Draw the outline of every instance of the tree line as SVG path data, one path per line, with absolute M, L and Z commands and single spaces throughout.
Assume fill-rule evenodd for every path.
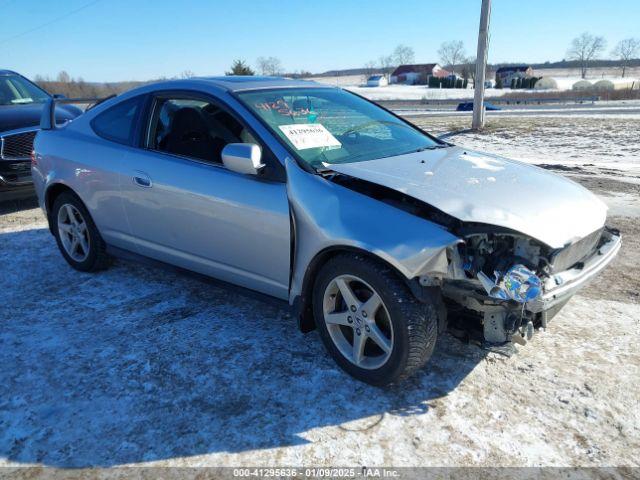
M 588 71 L 600 58 L 606 48 L 606 41 L 604 37 L 585 32 L 573 39 L 567 51 L 567 60 L 578 66 L 582 78 L 586 78 Z M 441 65 L 451 73 L 465 80 L 475 80 L 476 66 L 476 59 L 466 54 L 464 42 L 457 40 L 443 42 L 438 50 L 438 55 Z M 381 56 L 377 62 L 371 60 L 365 64 L 362 70 L 367 77 L 378 72 L 389 76 L 398 65 L 413 63 L 415 55 L 412 48 L 404 45 L 399 45 L 392 54 Z M 625 77 L 630 66 L 638 62 L 640 55 L 640 38 L 626 38 L 617 43 L 610 53 L 611 57 L 616 59 L 621 69 L 621 76 Z
M 46 91 L 52 94 L 62 94 L 69 98 L 103 98 L 112 95 L 117 94 L 142 84 L 144 82 L 133 82 L 101 83 L 86 82 L 81 77 L 77 78 L 72 78 L 66 71 L 62 71 L 54 78 L 52 78 L 40 75 L 36 75 L 34 79 L 35 83 Z
M 229 70 L 224 75 L 250 75 L 248 76 L 256 75 L 256 72 L 263 76 L 283 76 L 295 78 L 303 78 L 312 76 L 311 72 L 302 70 L 291 72 L 286 72 L 280 59 L 276 57 L 271 56 L 267 57 L 257 57 L 255 69 L 250 66 L 246 60 L 242 59 L 238 59 L 234 60 Z
M 567 52 L 568 59 L 577 61 L 579 65 L 582 78 L 586 78 L 587 73 L 592 64 L 604 52 L 607 43 L 605 37 L 594 35 L 588 32 L 584 32 L 579 36 L 573 39 L 571 44 Z M 640 55 L 640 39 L 636 38 L 629 38 L 619 41 L 611 51 L 611 56 L 621 62 L 621 76 L 625 77 L 627 69 L 629 68 L 631 61 Z
M 50 93 L 62 94 L 70 98 L 104 98 L 153 81 L 167 79 L 161 78 L 144 82 L 127 82 L 105 83 L 86 82 L 81 77 L 73 78 L 65 71 L 61 71 L 54 79 L 38 75 L 34 79 L 36 83 Z M 596 64 L 606 49 L 607 42 L 604 37 L 585 32 L 572 40 L 567 52 L 567 58 L 562 63 L 569 61 L 578 67 L 582 78 L 586 77 L 589 69 Z M 438 55 L 441 65 L 450 72 L 466 81 L 475 79 L 476 59 L 467 55 L 463 41 L 454 40 L 443 42 L 438 50 Z M 302 79 L 313 75 L 309 72 L 303 70 L 286 73 L 281 60 L 273 56 L 257 58 L 253 68 L 245 59 L 235 59 L 225 75 L 254 75 L 258 73 L 264 76 L 285 76 Z M 415 53 L 412 47 L 400 43 L 391 53 L 379 56 L 377 60 L 369 60 L 360 71 L 367 77 L 377 73 L 389 76 L 398 66 L 415 63 Z M 619 62 L 622 77 L 626 76 L 628 68 L 637 63 L 640 56 L 640 38 L 626 38 L 617 43 L 609 54 Z M 187 69 L 176 78 L 190 78 L 195 74 Z

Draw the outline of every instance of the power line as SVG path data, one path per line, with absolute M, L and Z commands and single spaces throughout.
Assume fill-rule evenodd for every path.
M 94 0 L 87 3 L 72 11 L 68 12 L 53 19 L 45 23 L 10 37 L 0 40 L 0 45 L 4 45 L 4 44 L 13 40 L 29 34 L 46 27 L 75 14 L 87 8 L 92 6 L 102 0 Z

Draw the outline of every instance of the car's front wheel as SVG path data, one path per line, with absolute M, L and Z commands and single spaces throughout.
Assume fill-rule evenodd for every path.
M 59 195 L 54 202 L 51 214 L 52 228 L 59 248 L 66 261 L 75 269 L 87 272 L 101 270 L 108 266 L 109 259 L 106 253 L 106 245 L 99 233 L 88 211 L 80 199 L 71 193 L 66 192 Z
M 385 385 L 398 382 L 408 377 L 427 362 L 433 351 L 437 337 L 437 314 L 433 305 L 420 302 L 415 298 L 406 285 L 390 267 L 361 255 L 342 254 L 330 259 L 320 271 L 315 282 L 313 300 L 314 315 L 324 344 L 339 366 L 359 380 L 376 385 Z

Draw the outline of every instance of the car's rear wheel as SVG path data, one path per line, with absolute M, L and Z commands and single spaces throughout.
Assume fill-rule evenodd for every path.
M 431 355 L 437 338 L 437 314 L 433 305 L 420 302 L 415 298 L 406 285 L 390 267 L 361 255 L 341 254 L 328 261 L 318 274 L 314 288 L 313 303 L 314 313 L 323 342 L 340 367 L 359 380 L 376 385 L 385 385 L 403 380 L 425 364 Z
M 52 228 L 59 248 L 66 261 L 75 269 L 87 272 L 101 270 L 108 266 L 109 258 L 106 252 L 106 245 L 99 233 L 88 211 L 79 198 L 73 194 L 65 192 L 59 195 L 54 202 L 51 214 Z

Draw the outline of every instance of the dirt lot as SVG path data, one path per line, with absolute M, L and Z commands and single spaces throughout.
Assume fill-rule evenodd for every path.
M 63 261 L 40 213 L 33 204 L 3 205 L 0 214 L 0 290 L 4 294 L 0 315 L 0 465 L 107 466 L 137 464 L 186 466 L 259 465 L 389 465 L 581 466 L 640 465 L 640 349 L 637 336 L 640 316 L 640 263 L 639 186 L 640 148 L 637 135 L 640 120 L 605 116 L 599 119 L 499 118 L 483 135 L 461 134 L 449 139 L 464 146 L 484 149 L 543 164 L 588 185 L 611 205 L 611 223 L 624 233 L 624 246 L 614 265 L 569 303 L 548 328 L 510 359 L 490 354 L 446 335 L 441 338 L 429 365 L 413 379 L 398 388 L 383 390 L 359 384 L 341 372 L 323 350 L 317 333 L 301 336 L 284 305 L 172 272 L 118 260 L 110 270 L 96 275 L 74 272 Z M 465 119 L 419 118 L 438 133 L 464 128 Z

